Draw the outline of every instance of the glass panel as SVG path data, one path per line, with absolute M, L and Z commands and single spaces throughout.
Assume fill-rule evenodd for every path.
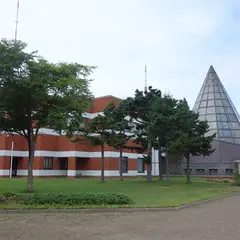
M 217 123 L 215 122 L 208 122 L 209 128 L 210 129 L 216 129 L 217 127 Z
M 209 121 L 216 121 L 216 115 L 210 114 L 212 115 L 206 115 L 206 120 Z
M 223 89 L 220 85 L 218 86 L 219 92 L 223 92 Z
M 218 86 L 214 86 L 214 92 L 219 92 Z
M 240 130 L 233 130 L 233 133 L 235 137 L 240 137 Z
M 208 93 L 208 99 L 214 99 L 214 94 L 212 93 Z
M 229 122 L 230 128 L 233 129 L 240 129 L 240 124 L 237 122 Z
M 208 106 L 214 106 L 214 100 L 208 100 Z
M 234 115 L 227 115 L 228 120 L 231 121 L 236 122 L 237 120 L 236 116 Z
M 218 122 L 218 128 L 229 129 L 229 124 L 226 122 Z
M 207 96 L 209 96 L 207 94 L 203 94 L 202 96 L 202 100 L 207 100 Z
M 205 87 L 204 92 L 204 93 L 208 93 L 208 87 Z
M 229 114 L 234 114 L 233 109 L 230 107 L 225 107 L 225 112 Z
M 226 95 L 224 94 L 226 93 L 220 93 L 221 99 L 227 99 Z
M 223 99 L 222 101 L 224 106 L 230 106 L 230 103 L 226 100 Z
M 213 86 L 209 86 L 208 89 L 209 89 L 209 93 L 212 92 L 213 92 Z
M 207 110 L 207 114 L 214 114 L 215 112 L 215 107 L 208 107 Z
M 203 95 L 198 95 L 196 102 L 199 102 L 201 100 L 201 96 Z
M 222 137 L 232 137 L 232 132 L 229 130 L 224 130 L 220 129 L 219 132 L 219 136 Z
M 217 114 L 217 121 L 227 121 L 227 116 L 223 114 Z
M 199 93 L 200 95 L 203 94 L 204 87 L 202 87 Z
M 207 101 L 203 101 L 200 103 L 200 107 L 206 107 L 207 103 Z
M 216 107 L 216 112 L 219 113 L 224 113 L 224 108 L 222 107 Z
M 215 93 L 217 92 L 214 93 L 215 99 L 220 99 L 221 97 L 220 98 L 220 93 Z
M 227 121 L 227 116 L 223 114 L 217 114 L 217 121 Z
M 205 115 L 201 115 L 200 117 L 199 115 L 199 120 L 201 121 L 205 121 Z
M 215 99 L 216 106 L 223 106 L 222 100 L 218 99 L 216 101 Z
M 194 109 L 198 109 L 200 104 L 200 102 L 197 102 L 196 104 L 195 102 Z
M 199 115 L 203 115 L 206 114 L 206 108 L 200 108 L 199 111 L 198 109 Z

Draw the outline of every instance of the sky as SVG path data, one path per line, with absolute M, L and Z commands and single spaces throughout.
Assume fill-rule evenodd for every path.
M 112 95 L 122 98 L 134 95 L 135 89 L 144 90 L 144 66 L 147 65 L 147 72 L 148 84 L 178 98 L 186 98 L 191 106 L 193 106 L 210 65 L 213 65 L 237 109 L 240 110 L 240 0 L 235 0 L 20 0 L 18 39 L 28 43 L 28 50 L 38 50 L 40 55 L 52 62 L 76 62 L 98 67 L 92 76 L 91 90 L 95 96 Z M 17 0 L 0 0 L 0 38 L 14 39 Z

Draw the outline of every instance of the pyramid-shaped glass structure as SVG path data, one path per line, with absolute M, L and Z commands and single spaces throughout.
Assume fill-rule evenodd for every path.
M 207 120 L 210 127 L 210 131 L 206 134 L 210 135 L 216 132 L 216 138 L 223 141 L 233 143 L 240 144 L 240 117 L 237 111 L 225 89 L 212 65 L 209 70 L 200 91 L 194 106 L 193 109 L 194 111 L 199 113 L 200 120 Z

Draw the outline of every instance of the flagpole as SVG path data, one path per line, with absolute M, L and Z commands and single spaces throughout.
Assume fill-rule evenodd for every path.
M 15 25 L 16 23 L 15 28 L 15 43 L 17 39 L 18 28 L 18 26 L 19 20 L 18 22 L 19 14 L 19 4 L 20 6 L 19 0 L 17 0 L 17 9 L 16 18 Z

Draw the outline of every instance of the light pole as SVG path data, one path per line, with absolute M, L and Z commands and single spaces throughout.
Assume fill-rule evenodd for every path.
M 12 178 L 12 172 L 13 158 L 14 143 L 14 141 L 12 141 L 11 144 L 11 148 L 10 161 L 10 165 L 9 178 Z

